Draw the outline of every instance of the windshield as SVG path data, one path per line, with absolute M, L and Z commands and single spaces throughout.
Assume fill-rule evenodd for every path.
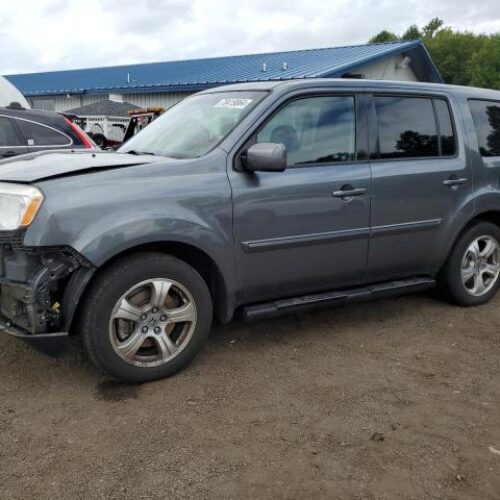
M 225 138 L 234 128 L 255 106 L 265 95 L 263 91 L 251 92 L 235 92 L 228 92 L 195 95 L 184 100 L 170 109 L 122 146 L 118 151 L 125 152 L 144 153 L 176 158 L 193 158 L 206 154 Z

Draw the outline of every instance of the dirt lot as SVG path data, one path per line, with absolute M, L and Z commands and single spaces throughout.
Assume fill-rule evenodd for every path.
M 473 309 L 454 308 L 427 294 L 323 310 L 253 324 L 237 323 L 216 330 L 205 350 L 187 370 L 175 378 L 141 386 L 118 386 L 105 381 L 76 357 L 50 358 L 7 336 L 0 336 L 0 499 L 92 499 L 243 498 L 414 499 L 500 499 L 500 429 L 500 296 L 491 305 Z

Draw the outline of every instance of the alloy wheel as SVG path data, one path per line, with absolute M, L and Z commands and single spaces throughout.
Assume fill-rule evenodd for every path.
M 461 275 L 463 284 L 467 292 L 474 297 L 479 297 L 485 295 L 493 288 L 497 281 L 500 273 L 500 247 L 498 241 L 491 236 L 484 235 L 474 239 L 465 252 L 462 262 Z
M 197 318 L 197 309 L 193 297 L 187 288 L 174 280 L 158 278 L 147 280 L 139 283 L 127 290 L 116 303 L 112 311 L 109 323 L 109 332 L 111 343 L 115 352 L 129 364 L 142 367 L 152 367 L 162 365 L 172 360 L 183 350 L 190 341 L 195 330 Z

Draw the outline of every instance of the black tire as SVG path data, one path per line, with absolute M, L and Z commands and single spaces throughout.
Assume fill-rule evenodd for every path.
M 92 134 L 92 139 L 99 148 L 104 149 L 107 147 L 107 140 L 105 136 L 102 134 L 98 133 L 93 135 Z
M 489 291 L 479 296 L 472 295 L 467 289 L 462 279 L 462 266 L 464 257 L 467 250 L 474 240 L 483 236 L 488 236 L 494 239 L 500 244 L 500 228 L 494 224 L 484 221 L 480 221 L 471 226 L 462 233 L 455 244 L 439 277 L 439 284 L 444 291 L 448 299 L 457 304 L 463 306 L 475 306 L 487 303 L 497 292 L 500 286 L 500 277 L 497 277 L 496 281 Z
M 113 264 L 96 277 L 84 299 L 79 330 L 85 352 L 94 365 L 103 373 L 121 382 L 134 383 L 141 383 L 173 375 L 189 364 L 201 348 L 211 329 L 213 309 L 211 295 L 206 283 L 197 271 L 184 262 L 172 256 L 160 253 L 149 252 L 132 255 L 122 259 Z M 159 366 L 149 367 L 135 366 L 122 359 L 113 347 L 109 332 L 109 324 L 113 309 L 124 293 L 135 285 L 149 279 L 166 278 L 180 283 L 188 289 L 195 303 L 197 316 L 194 332 L 184 348 L 172 359 Z

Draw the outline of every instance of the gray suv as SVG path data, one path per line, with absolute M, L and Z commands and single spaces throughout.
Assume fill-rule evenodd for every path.
M 0 309 L 2 330 L 23 338 L 43 339 L 76 333 L 94 365 L 116 379 L 137 383 L 171 375 L 186 365 L 197 354 L 214 321 L 227 324 L 237 313 L 249 320 L 326 304 L 336 304 L 416 291 L 439 285 L 449 298 L 464 307 L 482 304 L 490 300 L 500 286 L 500 92 L 429 84 L 318 79 L 228 86 L 195 94 L 175 106 L 115 152 L 66 151 L 32 154 L 0 164 Z

